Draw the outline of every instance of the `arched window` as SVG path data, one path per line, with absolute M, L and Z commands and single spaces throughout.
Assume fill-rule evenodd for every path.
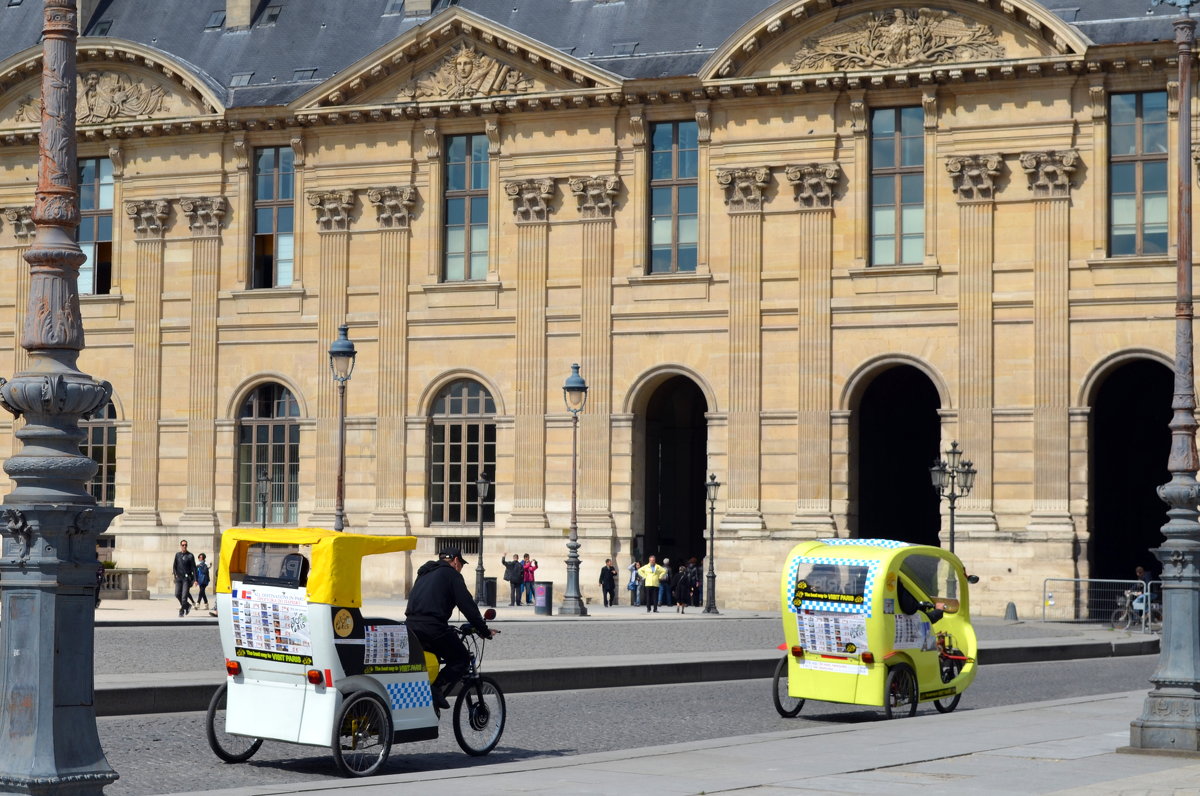
M 237 524 L 292 525 L 297 524 L 297 513 L 300 427 L 298 422 L 299 406 L 291 392 L 280 384 L 270 383 L 255 388 L 242 405 L 238 425 Z M 261 473 L 269 479 L 269 488 L 260 496 L 258 483 Z
M 429 420 L 428 479 L 428 515 L 430 524 L 475 524 L 479 522 L 478 505 L 475 482 L 482 470 L 490 481 L 495 481 L 496 444 L 495 405 L 489 392 L 478 382 L 468 379 L 459 379 L 446 386 L 438 395 L 433 404 Z M 483 521 L 494 522 L 494 490 L 490 490 L 483 503 Z
M 96 475 L 85 486 L 100 506 L 114 506 L 116 461 L 116 415 L 112 400 L 108 401 L 94 413 L 90 419 L 79 423 L 80 428 L 86 435 L 80 446 L 80 453 L 94 460 L 99 466 Z

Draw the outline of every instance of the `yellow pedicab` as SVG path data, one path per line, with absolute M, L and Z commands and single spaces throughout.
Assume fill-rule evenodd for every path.
M 874 539 L 827 539 L 800 543 L 791 550 L 781 573 L 781 596 L 785 653 L 777 665 L 773 685 L 773 701 L 778 712 L 785 717 L 797 716 L 807 699 L 882 707 L 887 717 L 914 715 L 919 702 L 932 701 L 939 712 L 952 711 L 975 676 L 977 644 L 969 613 L 968 584 L 978 580 L 966 575 L 957 556 L 941 548 Z

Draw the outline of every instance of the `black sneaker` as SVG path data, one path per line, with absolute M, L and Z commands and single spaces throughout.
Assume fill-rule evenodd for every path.
M 443 710 L 447 710 L 450 708 L 450 704 L 439 688 L 431 688 L 431 692 L 434 705 L 438 708 Z

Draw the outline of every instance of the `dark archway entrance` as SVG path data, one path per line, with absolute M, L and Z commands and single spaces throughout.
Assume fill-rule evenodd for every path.
M 931 485 L 929 468 L 937 457 L 940 433 L 938 411 L 940 404 L 938 393 L 928 377 L 915 367 L 904 365 L 891 368 L 877 376 L 863 392 L 856 415 L 855 452 L 856 478 L 851 477 L 852 498 L 857 511 L 857 522 L 853 527 L 854 535 L 861 538 L 883 538 L 939 546 L 939 498 Z
M 693 556 L 702 558 L 704 553 L 706 518 L 704 481 L 706 477 L 707 449 L 706 399 L 696 384 L 684 376 L 674 376 L 660 384 L 649 398 L 645 410 L 643 472 L 644 492 L 644 536 L 639 550 L 635 541 L 635 553 L 643 562 L 650 553 L 656 555 L 660 563 L 667 557 L 675 564 Z
M 1160 546 L 1164 540 L 1159 528 L 1167 522 L 1166 506 L 1157 496 L 1156 488 L 1169 480 L 1167 464 L 1171 441 L 1168 425 L 1172 414 L 1173 370 L 1153 360 L 1136 360 L 1114 369 L 1095 391 L 1090 428 L 1089 523 L 1090 527 L 1089 576 L 1095 578 L 1131 579 L 1138 564 L 1155 573 L 1160 569 L 1150 549 Z

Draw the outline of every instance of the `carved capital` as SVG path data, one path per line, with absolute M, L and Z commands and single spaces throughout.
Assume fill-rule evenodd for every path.
M 350 220 L 350 215 L 354 202 L 354 190 L 342 190 L 340 191 L 314 191 L 307 194 L 308 203 L 315 209 L 319 232 L 348 231 Z
M 795 199 L 803 209 L 831 209 L 833 200 L 833 192 L 841 177 L 840 165 L 831 162 L 822 164 L 815 163 L 803 165 L 794 165 L 785 167 L 785 177 L 795 190 Z
M 23 243 L 31 242 L 36 229 L 32 216 L 32 206 L 4 207 L 4 216 L 10 225 L 17 241 Z
M 954 191 L 961 201 L 991 201 L 994 197 L 995 181 L 1003 173 L 1004 163 L 1002 156 L 998 154 L 954 156 L 947 159 L 946 168 L 951 177 Z
M 125 212 L 133 221 L 136 237 L 143 240 L 162 239 L 165 232 L 165 227 L 170 211 L 170 203 L 164 199 L 157 200 L 142 200 L 125 202 Z
M 717 171 L 717 181 L 725 190 L 725 202 L 730 213 L 761 212 L 763 194 L 770 181 L 770 170 L 764 166 L 756 168 L 722 169 Z
M 416 205 L 417 191 L 414 185 L 397 187 L 393 186 L 367 189 L 366 197 L 375 207 L 379 224 L 382 228 L 401 229 L 410 229 L 412 209 Z
M 1072 175 L 1078 167 L 1079 155 L 1076 150 L 1063 150 L 1025 153 L 1020 154 L 1020 162 L 1029 178 L 1029 187 L 1037 198 L 1064 198 L 1070 195 Z
M 621 184 L 620 177 L 615 174 L 605 176 L 579 177 L 569 177 L 568 184 L 576 198 L 581 216 L 585 219 L 612 219 L 615 207 L 615 199 L 619 193 Z
M 553 209 L 552 204 L 556 190 L 554 180 L 549 178 L 509 181 L 504 184 L 505 192 L 512 200 L 515 219 L 519 223 L 546 222 Z
M 187 217 L 192 234 L 197 237 L 218 235 L 228 207 L 226 199 L 221 195 L 211 197 L 186 197 L 179 200 L 180 208 Z

